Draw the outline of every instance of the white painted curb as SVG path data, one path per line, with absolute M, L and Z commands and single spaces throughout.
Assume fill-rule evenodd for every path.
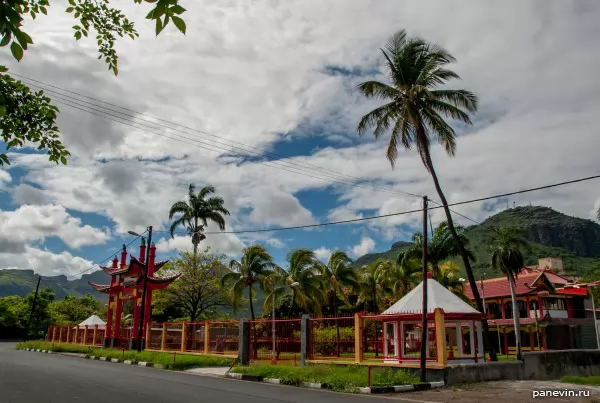
M 302 382 L 302 386 L 308 388 L 318 389 L 322 389 L 324 388 L 324 384 L 320 383 L 308 382 Z
M 112 358 L 110 361 L 113 363 L 120 363 L 120 360 L 115 358 Z
M 106 357 L 99 357 L 99 360 L 102 361 L 108 361 L 108 358 Z
M 123 363 L 127 365 L 134 365 L 137 363 L 133 360 L 124 360 L 124 362 Z
M 138 362 L 138 364 L 136 365 L 143 367 L 152 367 L 153 365 L 152 363 L 144 362 Z
M 265 378 L 264 377 L 263 382 L 273 384 L 281 384 L 281 380 L 280 379 L 270 378 Z
M 236 373 L 229 373 L 226 375 L 230 378 L 241 380 L 242 378 L 242 374 Z

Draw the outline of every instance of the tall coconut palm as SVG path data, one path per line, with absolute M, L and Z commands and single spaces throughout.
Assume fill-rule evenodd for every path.
M 446 67 L 456 59 L 444 49 L 417 37 L 409 38 L 404 30 L 400 30 L 390 38 L 383 53 L 385 59 L 389 84 L 376 81 L 368 81 L 359 85 L 359 89 L 366 97 L 382 99 L 385 103 L 363 116 L 358 125 L 357 131 L 361 135 L 365 134 L 370 128 L 374 128 L 373 134 L 377 139 L 390 131 L 390 137 L 386 154 L 393 168 L 398 152 L 398 147 L 401 146 L 408 150 L 415 146 L 424 165 L 431 176 L 444 209 L 451 235 L 462 258 L 479 311 L 483 311 L 483 305 L 470 264 L 468 255 L 455 228 L 445 195 L 442 191 L 431 157 L 431 142 L 437 139 L 448 155 L 454 156 L 456 149 L 456 136 L 454 130 L 444 119 L 450 118 L 470 125 L 471 121 L 467 112 L 477 111 L 478 98 L 472 92 L 462 89 L 439 89 L 447 80 L 460 78 L 458 74 Z M 490 350 L 492 361 L 497 359 L 486 322 L 484 319 L 483 326 L 487 346 Z
M 434 278 L 438 276 L 440 271 L 440 264 L 450 258 L 460 255 L 460 252 L 449 228 L 447 221 L 442 221 L 433 231 L 432 238 L 428 241 L 428 260 L 432 267 L 432 274 Z M 416 232 L 412 236 L 413 245 L 410 247 L 401 251 L 398 257 L 398 262 L 407 259 L 422 258 L 422 233 Z M 470 261 L 474 261 L 475 257 L 468 247 L 469 241 L 465 234 L 465 228 L 457 225 L 455 228 L 456 232 L 462 243 Z
M 304 248 L 299 248 L 290 252 L 287 257 L 288 264 L 287 275 L 285 282 L 291 290 L 292 296 L 290 311 L 296 306 L 306 311 L 311 311 L 318 315 L 321 314 L 321 306 L 326 300 L 326 295 L 321 278 L 321 270 L 322 264 L 311 250 Z
M 359 274 L 359 279 L 361 286 L 358 297 L 357 304 L 359 306 L 363 304 L 369 307 L 368 309 L 373 313 L 379 313 L 384 307 L 385 296 L 389 292 L 390 288 L 387 274 L 391 271 L 390 267 L 394 263 L 380 258 L 368 265 L 361 267 Z
M 521 248 L 527 248 L 527 242 L 519 236 L 518 230 L 514 228 L 504 228 L 496 231 L 490 241 L 491 254 L 491 263 L 493 267 L 501 271 L 507 276 L 510 288 L 511 296 L 517 353 L 517 359 L 521 360 L 521 341 L 519 315 L 515 287 L 515 280 L 519 272 L 524 267 L 524 257 Z
M 230 296 L 233 310 L 236 311 L 240 304 L 245 290 L 247 290 L 252 321 L 255 321 L 255 315 L 253 301 L 256 286 L 263 291 L 266 287 L 266 280 L 274 271 L 275 265 L 271 256 L 263 246 L 256 244 L 244 248 L 241 261 L 231 260 L 230 265 L 231 272 L 224 275 L 221 279 L 221 285 L 224 287 L 230 287 Z
M 197 256 L 198 246 L 201 240 L 205 239 L 203 232 L 210 221 L 215 222 L 221 231 L 225 230 L 225 221 L 224 216 L 231 214 L 224 206 L 224 200 L 220 197 L 207 197 L 215 192 L 215 188 L 209 185 L 203 187 L 196 195 L 194 184 L 189 184 L 188 201 L 179 201 L 174 203 L 169 212 L 169 219 L 171 219 L 176 215 L 180 215 L 171 225 L 170 232 L 173 239 L 178 226 L 185 227 L 192 240 L 194 255 Z
M 464 290 L 464 280 L 460 276 L 460 270 L 458 266 L 451 262 L 448 261 L 443 263 L 439 266 L 439 270 L 437 276 L 434 277 L 440 284 L 449 290 L 457 296 L 466 302 L 470 304 L 470 299 L 465 295 Z

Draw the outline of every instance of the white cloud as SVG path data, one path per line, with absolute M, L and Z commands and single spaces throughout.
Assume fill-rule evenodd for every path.
M 25 243 L 42 241 L 47 237 L 55 236 L 61 239 L 69 248 L 80 248 L 81 246 L 102 244 L 108 240 L 109 234 L 87 225 L 82 225 L 81 219 L 70 216 L 63 206 L 47 205 L 40 206 L 24 205 L 13 211 L 0 211 L 0 251 L 9 253 L 20 244 L 22 249 Z
M 314 251 L 314 252 L 317 258 L 321 260 L 322 262 L 327 263 L 329 259 L 333 252 L 331 249 L 325 247 L 321 247 L 315 250 Z
M 14 164 L 0 172 L 0 188 L 10 185 L 15 204 L 55 204 L 75 211 L 101 213 L 115 222 L 114 232 L 141 231 L 149 225 L 165 230 L 169 205 L 185 197 L 189 183 L 214 185 L 233 215 L 226 219 L 229 230 L 316 223 L 313 213 L 298 200 L 297 192 L 328 187 L 336 205 L 328 211 L 328 220 L 342 220 L 419 209 L 420 199 L 400 193 L 404 191 L 440 200 L 415 151 L 402 152 L 393 171 L 384 157 L 386 139 L 359 138 L 354 131 L 360 116 L 380 102 L 366 100 L 357 93 L 356 84 L 369 78 L 384 79 L 377 71 L 383 61 L 379 49 L 390 35 L 401 27 L 446 47 L 459 61 L 453 67 L 464 78 L 452 85 L 471 89 L 480 95 L 480 112 L 474 118 L 475 126 L 466 131 L 460 126 L 457 157 L 449 159 L 437 145 L 432 150 L 434 164 L 450 203 L 585 176 L 597 172 L 597 111 L 600 107 L 600 82 L 596 79 L 600 58 L 595 52 L 600 6 L 594 2 L 531 2 L 509 1 L 494 3 L 469 0 L 448 4 L 435 1 L 354 1 L 342 4 L 325 0 L 301 0 L 284 2 L 223 0 L 212 2 L 192 2 L 186 15 L 188 35 L 180 35 L 171 26 L 156 39 L 151 24 L 143 18 L 148 8 L 130 6 L 142 35 L 137 41 L 119 40 L 121 74 L 114 78 L 97 59 L 94 40 L 73 41 L 70 18 L 57 4 L 49 16 L 26 25 L 35 42 L 19 64 L 6 52 L 0 53 L 0 62 L 9 66 L 12 71 L 219 136 L 215 137 L 186 129 L 179 131 L 156 126 L 147 133 L 60 105 L 59 123 L 65 143 L 75 156 L 66 168 L 52 165 L 45 155 L 10 155 Z M 545 204 L 568 214 L 592 218 L 591 206 L 600 199 L 599 187 L 591 182 L 511 197 L 508 204 Z M 219 158 L 227 151 L 246 155 L 257 148 L 240 147 L 239 142 L 271 150 L 275 140 L 285 137 L 293 147 L 299 136 L 322 136 L 341 148 L 321 147 L 311 156 L 261 164 L 236 157 Z M 396 239 L 420 227 L 420 213 L 362 222 L 359 233 L 368 238 Z M 213 236 L 209 240 L 233 255 L 243 245 L 253 241 L 282 246 L 275 233 Z M 476 203 L 458 206 L 455 210 L 479 221 L 504 206 Z M 392 188 L 395 193 L 335 183 L 333 171 Z M 192 246 L 186 239 L 161 241 L 165 251 Z M 326 72 L 329 67 L 362 72 L 363 76 L 333 75 Z M 13 167 L 26 170 L 24 179 L 7 181 Z M 441 209 L 430 211 L 434 224 L 445 218 Z M 164 123 L 134 113 L 146 125 Z M 159 135 L 188 137 L 181 142 Z M 573 75 L 573 60 L 577 60 L 577 75 Z M 472 224 L 459 216 L 459 223 Z M 295 248 L 293 239 L 285 242 Z
M 93 264 L 91 261 L 73 255 L 66 251 L 56 254 L 48 251 L 25 245 L 24 253 L 0 253 L 0 259 L 2 262 L 2 269 L 14 269 L 29 270 L 33 269 L 35 273 L 45 276 L 65 275 L 70 276 L 69 280 L 73 280 L 81 277 L 82 272 L 90 273 L 90 269 Z
M 375 248 L 375 241 L 372 239 L 368 237 L 363 237 L 360 243 L 356 245 L 349 250 L 350 254 L 355 257 L 359 257 L 364 255 L 368 253 Z
M 245 246 L 243 242 L 238 237 L 233 234 L 208 234 L 206 239 L 202 241 L 199 246 L 199 250 L 202 250 L 209 245 L 213 251 L 217 251 L 226 254 L 228 257 L 233 258 L 239 256 Z M 156 244 L 157 252 L 166 253 L 173 251 L 192 251 L 193 247 L 190 237 L 177 235 L 173 238 L 161 238 Z

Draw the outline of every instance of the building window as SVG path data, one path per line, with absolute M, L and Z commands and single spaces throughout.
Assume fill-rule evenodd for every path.
M 543 300 L 544 306 L 545 310 L 566 310 L 565 303 L 564 299 L 556 298 L 546 298 Z

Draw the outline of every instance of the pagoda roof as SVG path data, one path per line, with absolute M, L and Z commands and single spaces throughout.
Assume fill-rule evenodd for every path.
M 153 277 L 149 276 L 147 279 L 149 284 L 160 285 L 167 285 L 179 278 L 183 274 L 177 274 L 172 276 L 166 277 Z M 127 288 L 132 288 L 142 283 L 142 275 L 133 280 L 125 283 L 124 286 Z
M 117 292 L 121 291 L 122 288 L 120 284 L 110 285 L 103 285 L 88 281 L 88 284 L 97 291 L 105 293 L 109 293 Z

